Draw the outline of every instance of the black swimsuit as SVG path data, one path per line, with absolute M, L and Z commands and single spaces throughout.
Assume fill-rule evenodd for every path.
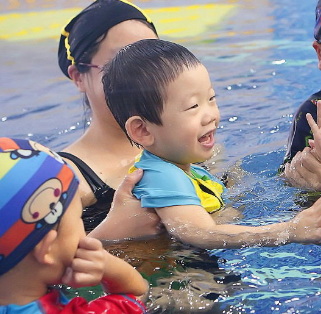
M 285 164 L 291 161 L 298 151 L 302 151 L 305 147 L 309 146 L 309 139 L 313 139 L 313 134 L 309 125 L 306 118 L 306 114 L 309 113 L 311 114 L 315 121 L 317 121 L 317 108 L 316 104 L 318 100 L 321 100 L 321 91 L 320 91 L 310 96 L 305 102 L 303 102 L 297 110 L 293 117 L 293 121 L 290 132 L 287 145 L 287 150 L 284 159 L 283 163 L 278 171 L 280 172 L 284 171 Z
M 84 222 L 85 228 L 86 231 L 90 231 L 96 227 L 107 215 L 110 209 L 114 194 L 115 190 L 110 187 L 99 178 L 98 176 L 87 164 L 77 157 L 69 153 L 65 152 L 59 152 L 58 154 L 62 157 L 71 160 L 78 168 L 90 187 L 97 200 L 98 201 L 94 204 L 85 208 L 84 208 L 82 217 Z

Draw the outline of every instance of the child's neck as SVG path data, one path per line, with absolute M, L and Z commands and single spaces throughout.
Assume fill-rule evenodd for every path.
M 152 154 L 164 160 L 165 161 L 169 162 L 177 166 L 177 167 L 181 169 L 185 172 L 189 174 L 191 174 L 191 163 L 183 164 L 174 162 L 170 160 L 156 154 L 150 151 L 148 151 Z
M 24 305 L 34 301 L 40 298 L 46 294 L 48 289 L 46 284 L 37 280 L 36 276 L 29 276 L 27 271 L 23 274 L 19 272 L 12 271 L 0 276 L 0 305 L 10 305 L 8 304 Z
M 172 162 L 170 163 L 172 163 L 181 169 L 188 174 L 191 175 L 191 165 L 190 163 L 186 164 L 179 164 Z

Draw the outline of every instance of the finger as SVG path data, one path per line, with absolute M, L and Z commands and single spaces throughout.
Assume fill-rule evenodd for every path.
M 291 184 L 295 187 L 306 188 L 310 187 L 310 184 L 306 181 L 305 177 L 306 178 L 304 174 L 304 170 L 300 169 L 299 171 L 297 170 L 293 173 L 291 178 L 290 180 Z
M 320 211 L 321 209 L 321 196 L 314 204 L 314 206 L 320 206 Z
M 315 144 L 313 139 L 309 139 L 308 142 L 309 146 L 312 148 L 316 147 L 315 146 Z
M 294 181 L 295 173 L 295 167 L 292 166 L 292 163 L 288 163 L 285 165 L 284 174 L 285 176 L 289 182 L 289 183 L 293 184 L 295 180 Z
M 308 178 L 305 176 L 307 171 L 308 173 L 310 169 L 306 168 L 307 162 L 307 158 L 308 160 L 310 156 L 308 156 L 312 154 L 308 153 L 306 149 L 302 150 L 304 151 L 298 153 L 293 160 L 293 165 L 295 168 L 295 172 L 302 178 Z
M 309 158 L 305 158 L 307 159 L 309 163 L 313 163 L 314 169 L 310 169 L 311 171 L 320 172 L 321 174 L 321 158 L 318 154 L 318 152 L 316 148 L 314 146 L 313 149 L 311 151 L 310 155 L 313 155 Z
M 308 153 L 302 157 L 302 166 L 308 170 L 313 174 L 318 174 L 318 172 L 321 176 L 321 167 L 320 162 L 316 153 L 313 149 L 310 153 Z
M 320 128 L 321 126 L 321 103 L 320 99 L 317 103 L 317 124 Z
M 72 265 L 74 265 L 74 262 L 80 260 L 90 261 L 94 261 L 94 260 L 100 263 L 104 263 L 105 262 L 104 258 L 104 254 L 105 250 L 99 240 L 97 241 L 99 242 L 93 241 L 94 245 L 88 245 L 80 247 L 77 249 L 73 260 Z
M 74 255 L 74 260 L 80 259 L 81 260 L 86 260 L 91 261 L 95 260 L 100 262 L 104 262 L 104 250 L 103 248 L 100 250 L 96 250 L 78 249 L 76 252 L 75 257 Z
M 71 267 L 67 267 L 64 274 L 62 278 L 62 283 L 69 285 L 69 284 L 72 280 L 73 274 L 72 268 Z
M 97 285 L 99 282 L 96 277 L 92 275 L 87 273 L 74 271 L 74 270 L 69 267 L 66 270 L 66 271 L 61 280 L 63 284 L 76 288 L 87 286 Z
M 301 184 L 305 183 L 301 187 L 309 188 L 315 190 L 319 190 L 320 186 L 321 171 L 320 167 L 320 163 L 315 156 L 311 153 L 304 154 L 304 152 L 303 152 L 301 160 L 300 166 L 297 166 L 296 173 L 296 180 L 300 180 Z
M 318 132 L 319 128 L 315 121 L 314 120 L 311 114 L 309 113 L 307 113 L 306 116 L 307 121 L 314 135 L 315 134 Z
M 62 277 L 62 283 L 66 285 L 70 286 L 74 288 L 78 288 L 86 286 L 93 286 L 98 284 L 101 280 L 101 278 L 97 278 L 97 276 L 93 276 L 92 274 L 80 272 L 75 272 L 73 271 Z
M 91 274 L 76 272 L 73 277 L 70 285 L 75 288 L 85 287 L 89 287 L 95 285 L 96 285 L 101 281 L 97 281 L 96 277 L 92 276 Z
M 298 151 L 290 163 L 289 171 L 290 169 L 292 173 L 293 172 L 296 172 L 296 168 L 300 166 L 302 159 L 301 161 L 301 156 L 302 152 L 300 151 Z
M 124 179 L 120 185 L 117 190 L 119 194 L 120 193 L 125 193 L 130 195 L 133 193 L 131 193 L 136 184 L 141 180 L 143 173 L 142 169 L 137 169 L 137 170 L 130 174 L 126 175 Z
M 91 254 L 92 255 L 88 255 L 84 258 L 74 258 L 74 259 L 71 264 L 71 267 L 74 272 L 97 272 L 101 273 L 104 266 L 105 266 L 105 261 L 104 259 L 101 255 L 97 258 Z
M 306 147 L 302 152 L 300 159 L 303 166 L 311 171 L 315 170 L 313 169 L 317 170 L 321 167 L 319 167 L 320 162 L 319 162 L 317 154 L 315 149 L 314 148 Z
M 302 161 L 296 168 L 296 172 L 297 178 L 301 181 L 303 181 L 304 180 L 307 184 L 309 179 L 309 182 L 311 182 L 313 174 L 310 170 L 310 169 L 306 167 L 303 163 Z
M 298 152 L 295 157 L 292 161 L 292 162 L 285 165 L 285 170 L 284 172 L 285 176 L 291 185 L 296 186 L 301 186 L 305 187 L 307 186 L 307 182 L 298 170 L 300 167 L 301 169 L 301 163 L 299 158 L 297 157 L 299 156 L 301 152 Z
M 95 238 L 87 237 L 83 237 L 85 238 L 80 239 L 78 246 L 78 249 L 81 249 L 93 251 L 98 250 L 102 250 L 103 247 L 101 241 Z

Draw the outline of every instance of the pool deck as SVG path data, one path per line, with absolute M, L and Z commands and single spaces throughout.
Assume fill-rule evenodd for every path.
M 58 0 L 36 1 L 38 0 L 11 0 L 5 5 L 0 5 L 0 40 L 11 41 L 21 41 L 51 39 L 58 39 L 61 29 L 69 20 L 73 16 L 80 12 L 83 6 L 67 7 Z M 220 24 L 224 18 L 233 12 L 236 6 L 235 4 L 217 3 L 188 5 L 184 6 L 169 6 L 155 7 L 154 3 L 148 2 L 140 3 L 137 1 L 133 1 L 134 4 L 139 5 L 157 26 L 158 34 L 163 37 L 173 38 L 177 41 L 184 41 L 184 38 L 196 38 L 209 28 L 219 28 Z M 77 1 L 70 1 L 68 5 L 69 6 Z

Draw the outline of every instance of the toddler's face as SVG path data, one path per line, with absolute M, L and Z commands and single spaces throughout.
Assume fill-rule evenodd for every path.
M 61 255 L 62 261 L 65 266 L 69 266 L 73 259 L 77 250 L 80 239 L 84 238 L 86 235 L 82 218 L 82 206 L 79 191 L 77 191 L 73 199 L 57 227 L 58 237 L 57 236 L 59 254 Z
M 185 70 L 176 80 L 168 85 L 167 92 L 167 98 L 161 118 L 163 126 L 151 125 L 155 139 L 155 145 L 151 152 L 163 158 L 180 165 L 199 162 L 209 159 L 212 155 L 215 142 L 214 136 L 220 120 L 219 110 L 216 103 L 214 91 L 206 68 L 201 64 L 195 68 Z

